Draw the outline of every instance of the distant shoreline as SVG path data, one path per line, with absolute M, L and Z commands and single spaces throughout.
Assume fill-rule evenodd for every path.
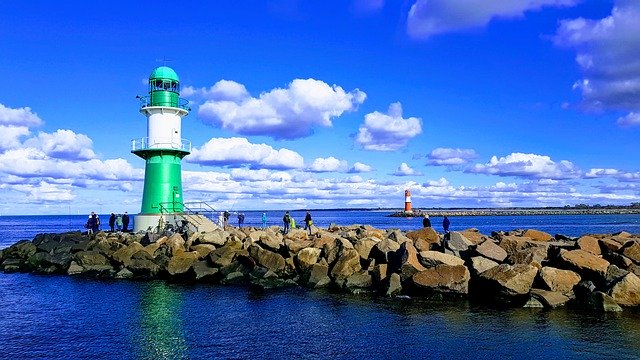
M 400 211 L 387 215 L 391 217 L 418 217 L 426 215 L 433 216 L 516 216 L 539 215 L 617 215 L 640 214 L 640 208 L 488 208 L 484 209 L 427 209 L 423 210 L 417 209 L 410 213 Z

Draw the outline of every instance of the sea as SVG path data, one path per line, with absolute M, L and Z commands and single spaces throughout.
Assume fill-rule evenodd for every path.
M 388 359 L 640 359 L 640 309 L 627 308 L 621 313 L 601 314 L 569 309 L 496 308 L 460 300 L 435 301 L 418 298 L 387 298 L 382 296 L 341 294 L 328 291 L 297 288 L 260 292 L 241 287 L 204 284 L 183 284 L 160 281 L 146 282 L 84 279 L 60 275 L 0 274 L 0 359 Z M 588 234 L 626 232 L 640 234 L 640 215 L 556 215 L 552 216 L 485 216 L 451 217 L 451 230 L 475 228 L 484 233 L 531 228 L 572 237 Z M 83 230 L 86 215 L 30 216 L 4 216 L 0 217 L 0 250 L 22 239 L 32 239 L 36 234 Z M 391 218 L 388 211 L 345 210 L 310 212 L 316 226 L 366 224 L 381 228 L 416 229 L 421 227 L 421 218 Z M 261 226 L 261 211 L 245 211 L 245 226 Z M 268 211 L 268 225 L 280 225 L 283 213 Z M 434 228 L 441 232 L 441 218 L 430 217 Z M 292 215 L 301 224 L 304 211 L 293 211 Z M 104 230 L 109 214 L 100 214 Z

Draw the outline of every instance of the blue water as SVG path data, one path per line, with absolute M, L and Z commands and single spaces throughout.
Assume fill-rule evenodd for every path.
M 345 295 L 296 288 L 257 294 L 244 288 L 202 284 L 185 285 L 160 282 L 102 281 L 61 276 L 44 276 L 0 273 L 0 359 L 315 359 L 640 359 L 640 312 L 630 308 L 619 314 L 592 314 L 566 309 L 549 311 L 534 309 L 490 309 L 469 304 L 465 301 L 430 302 L 419 299 L 393 300 L 377 297 Z M 572 235 L 595 232 L 607 233 L 624 230 L 639 234 L 639 216 L 600 216 L 579 217 L 486 217 L 452 218 L 454 228 L 476 227 L 483 232 L 531 227 L 551 232 Z M 85 216 L 51 216 L 15 217 L 1 216 L 0 221 L 0 249 L 22 238 L 32 238 L 36 233 L 80 230 Z M 314 212 L 314 223 L 321 225 L 360 223 L 406 229 L 419 227 L 419 219 L 386 218 L 383 213 L 356 211 L 352 212 Z M 251 224 L 259 222 L 258 214 L 248 213 L 246 223 Z M 281 213 L 271 213 L 270 219 L 281 217 Z

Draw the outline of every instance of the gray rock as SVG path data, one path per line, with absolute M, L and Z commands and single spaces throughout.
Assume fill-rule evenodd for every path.
M 478 254 L 490 260 L 495 261 L 499 263 L 503 262 L 508 256 L 507 252 L 502 248 L 490 240 L 487 240 L 478 245 L 475 250 Z

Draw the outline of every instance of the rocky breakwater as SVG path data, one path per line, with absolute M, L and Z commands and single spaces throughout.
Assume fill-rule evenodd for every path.
M 327 288 L 354 293 L 376 293 L 387 296 L 421 296 L 435 299 L 452 298 L 465 298 L 490 304 L 553 308 L 567 305 L 598 311 L 617 311 L 640 304 L 640 237 L 625 233 L 602 235 L 587 235 L 574 239 L 530 229 L 482 234 L 473 229 L 441 235 L 430 227 L 414 231 L 383 230 L 364 225 L 331 226 L 327 230 L 319 229 L 313 237 L 298 228 L 283 236 L 277 227 L 265 229 L 245 228 L 184 235 L 98 233 L 93 239 L 81 233 L 39 234 L 32 241 L 23 240 L 0 252 L 0 269 L 6 272 L 27 272 L 118 279 L 189 281 L 247 285 L 257 289 L 297 286 L 312 288 Z

